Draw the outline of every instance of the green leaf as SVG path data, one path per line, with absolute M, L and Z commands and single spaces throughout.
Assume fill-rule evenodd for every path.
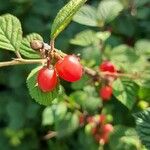
M 25 123 L 25 114 L 26 116 L 25 112 L 26 114 L 25 110 L 26 110 L 24 107 L 23 103 L 19 102 L 17 102 L 11 101 L 7 106 L 7 113 L 9 117 L 9 128 L 17 130 L 15 129 L 19 129 L 23 127 Z
M 89 26 L 94 26 L 92 27 L 97 26 L 98 26 L 97 18 L 96 9 L 93 7 L 88 5 L 84 5 L 86 6 L 81 7 L 81 9 L 77 12 L 73 18 L 73 22 L 74 21 L 81 24 Z
M 114 81 L 113 86 L 113 93 L 116 98 L 124 105 L 129 109 L 133 109 L 132 108 L 134 105 L 137 99 L 138 88 L 139 88 L 137 84 L 130 80 L 124 79 L 125 80 L 116 79 L 118 80 Z
M 76 90 L 80 90 L 84 88 L 87 84 L 89 81 L 89 77 L 86 75 L 84 75 L 79 81 L 75 82 L 74 81 L 71 85 L 72 89 Z
M 76 35 L 73 39 L 70 40 L 70 43 L 75 45 L 84 46 L 82 47 L 93 45 L 99 45 L 99 43 L 100 39 L 102 43 L 103 42 L 110 36 L 110 33 L 106 31 L 104 32 L 96 32 L 92 30 L 87 30 L 83 31 L 77 34 Z
M 86 86 L 85 88 L 84 86 L 84 91 L 77 91 L 71 94 L 70 97 L 72 101 L 80 105 L 84 110 L 92 112 L 97 110 L 98 108 L 102 106 L 102 104 L 101 100 L 97 94 L 97 93 L 94 87 L 90 86 Z
M 45 125 L 43 126 L 48 125 L 49 125 L 53 124 L 54 120 L 53 112 L 51 107 L 46 107 L 43 112 L 42 117 L 42 125 Z
M 20 22 L 15 16 L 9 14 L 5 14 L 7 15 L 0 16 L 0 48 L 12 51 L 18 51 L 19 49 L 20 44 L 22 39 L 22 30 Z
M 62 87 L 58 85 L 53 91 L 49 92 L 43 92 L 38 88 L 37 83 L 37 75 L 38 69 L 39 71 L 41 67 L 39 67 L 34 69 L 33 69 L 29 75 L 27 79 L 27 86 L 29 90 L 29 92 L 32 98 L 36 100 L 35 101 L 39 103 L 40 104 L 44 105 L 48 106 L 46 105 L 51 105 L 53 101 L 57 98 L 59 98 L 59 97 L 63 92 L 63 91 Z
M 114 48 L 110 50 L 109 51 L 108 53 L 106 52 L 111 61 L 115 64 L 116 64 L 117 67 L 122 69 L 126 71 L 127 72 L 131 72 L 129 73 L 136 71 L 137 71 L 137 68 L 139 71 L 139 67 L 138 69 L 136 64 L 138 61 L 141 63 L 142 61 L 141 60 L 139 61 L 139 57 L 136 53 L 134 49 L 124 44 L 121 45 L 117 46 Z
M 140 7 L 146 4 L 147 3 L 149 3 L 149 0 L 141 0 L 143 1 L 139 0 L 134 0 L 134 1 L 136 7 Z
M 96 42 L 98 39 L 96 36 L 96 33 L 94 31 L 90 30 L 87 30 L 83 31 L 79 33 L 75 36 L 75 38 L 70 40 L 70 43 L 76 45 L 83 46 L 85 46 L 83 47 L 88 46 Z
M 54 39 L 58 36 L 60 32 L 64 30 L 69 23 L 71 22 L 72 18 L 74 15 L 78 10 L 86 1 L 87 0 L 70 0 L 58 13 L 52 25 L 51 34 L 51 38 Z
M 117 126 L 114 128 L 114 132 L 111 134 L 109 142 L 110 149 L 112 150 L 116 149 L 114 150 L 133 150 L 142 149 L 142 146 L 140 142 L 136 132 L 134 128 L 128 128 L 124 126 Z
M 63 120 L 60 121 L 62 122 L 55 122 L 57 123 L 56 125 L 56 129 L 58 133 L 58 137 L 60 137 L 60 138 L 71 134 L 77 129 L 79 125 L 79 121 L 78 116 L 76 113 L 72 114 L 71 112 L 68 112 Z
M 34 50 L 30 47 L 30 42 L 34 40 L 38 40 L 43 41 L 43 39 L 40 35 L 36 33 L 33 33 L 28 35 L 24 38 L 23 39 L 20 46 L 20 53 L 24 56 L 30 58 L 39 58 L 39 54 Z
M 150 149 L 150 108 L 147 109 L 147 110 L 134 114 L 134 115 L 136 122 L 136 128 L 139 136 L 143 144 L 149 149 Z
M 149 55 L 150 57 L 150 40 L 146 39 L 142 39 L 138 40 L 135 44 L 135 48 L 136 50 L 139 55 Z
M 110 37 L 111 33 L 108 31 L 104 31 L 102 32 L 97 32 L 97 36 L 100 40 L 104 42 L 105 41 Z
M 130 38 L 133 37 L 136 31 L 135 27 L 136 25 L 135 21 L 134 23 L 134 18 L 130 15 L 122 15 L 122 17 L 117 17 L 115 20 L 114 22 L 113 20 L 112 27 L 115 31 L 116 32 L 122 34 L 120 35 L 124 35 Z M 132 44 L 132 41 L 131 42 Z
M 55 108 L 54 112 L 55 116 L 55 119 L 59 120 L 63 120 L 67 112 L 67 108 L 66 103 L 62 102 L 60 103 L 59 103 L 53 108 Z
M 98 7 L 98 11 L 97 12 L 99 19 L 100 20 L 107 22 L 109 22 L 113 20 L 114 19 L 119 15 L 120 11 L 122 11 L 123 7 L 121 3 L 117 0 L 112 0 L 114 1 L 110 0 L 105 0 L 101 1 Z

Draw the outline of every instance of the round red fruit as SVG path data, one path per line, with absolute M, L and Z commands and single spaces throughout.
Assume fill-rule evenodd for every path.
M 111 73 L 115 73 L 116 72 L 116 68 L 115 67 L 112 63 L 108 61 L 105 61 L 99 66 L 99 70 L 105 72 L 107 71 Z
M 79 117 L 79 124 L 82 125 L 84 124 L 85 119 L 83 114 L 82 113 Z
M 102 113 L 99 117 L 99 122 L 103 124 L 105 122 L 106 118 L 107 117 L 103 114 Z
M 79 61 L 77 57 L 73 55 L 68 55 L 66 56 L 62 59 L 61 59 L 57 62 L 55 66 L 56 68 L 56 70 L 59 76 L 63 79 L 70 82 L 74 82 L 80 80 L 82 76 L 83 71 L 82 66 Z
M 106 124 L 102 127 L 103 133 L 109 133 L 113 131 L 113 126 L 110 124 Z
M 86 121 L 89 123 L 93 123 L 94 122 L 94 118 L 90 116 L 88 117 L 87 117 Z
M 109 138 L 109 134 L 107 133 L 102 133 L 99 139 L 99 143 L 103 145 L 107 143 Z
M 38 85 L 40 89 L 44 92 L 49 92 L 51 91 L 56 87 L 57 83 L 57 75 L 55 70 L 53 69 L 51 69 L 44 67 L 43 68 L 39 70 L 37 78 Z
M 103 86 L 100 90 L 99 92 L 100 96 L 103 100 L 109 100 L 111 98 L 113 90 L 112 91 L 112 87 L 108 86 Z
M 100 139 L 100 143 L 103 144 L 107 143 L 108 142 L 110 133 L 113 131 L 113 126 L 110 124 L 106 124 L 102 126 L 102 131 Z

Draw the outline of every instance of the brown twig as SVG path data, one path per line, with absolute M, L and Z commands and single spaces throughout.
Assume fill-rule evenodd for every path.
M 52 138 L 57 136 L 57 132 L 53 131 L 49 131 L 43 138 L 44 140 L 48 140 Z
M 119 77 L 127 77 L 133 79 L 141 78 L 142 77 L 138 74 L 132 74 L 118 73 L 102 72 L 97 71 L 87 67 L 83 67 L 84 73 L 93 78 L 93 80 L 98 81 L 102 78 L 103 78 L 107 75 Z M 19 54 L 17 50 L 16 53 L 16 54 L 18 58 L 12 59 L 14 60 L 4 62 L 0 62 L 0 67 L 12 66 L 14 65 L 31 64 L 44 64 L 46 62 L 46 58 L 44 59 L 25 59 L 21 58 L 20 53 Z M 54 41 L 52 40 L 50 44 L 52 54 L 51 52 L 50 54 L 50 58 L 53 57 L 55 57 L 57 59 L 65 57 L 68 54 L 66 54 L 61 51 L 57 49 L 55 49 L 54 45 Z M 36 41 L 34 41 L 34 43 L 36 42 L 36 46 L 38 41 Z M 33 44 L 32 42 L 31 45 Z
M 3 67 L 16 65 L 31 64 L 41 64 L 46 60 L 44 59 L 28 59 L 16 58 L 10 61 L 0 62 L 0 67 Z
M 20 51 L 16 51 L 15 53 L 17 57 L 18 58 L 22 58 L 22 57 L 19 52 Z

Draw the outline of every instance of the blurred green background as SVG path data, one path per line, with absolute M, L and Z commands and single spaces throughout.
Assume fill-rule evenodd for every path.
M 66 139 L 67 142 L 54 140 L 49 142 L 43 140 L 41 136 L 45 135 L 48 129 L 42 126 L 42 112 L 45 107 L 38 104 L 33 101 L 28 93 L 26 85 L 26 79 L 31 69 L 35 67 L 34 65 L 24 65 L 22 66 L 13 66 L 4 68 L 0 68 L 0 150 L 65 150 L 70 149 L 74 146 L 74 149 L 81 149 L 77 146 L 75 146 L 74 142 L 77 142 L 77 145 L 81 145 L 81 141 L 76 141 L 76 139 L 77 135 L 73 135 L 71 139 Z M 50 28 L 55 17 L 59 9 L 66 4 L 69 0 L 0 0 L 0 15 L 10 13 L 16 16 L 20 19 L 24 33 L 24 35 L 34 32 L 38 33 L 43 36 L 44 40 L 49 43 L 50 32 Z M 112 30 L 112 36 L 107 40 L 107 44 L 113 47 L 123 43 L 134 47 L 134 43 L 139 39 L 150 39 L 150 5 L 148 1 L 142 0 L 120 0 L 124 7 L 124 11 L 114 20 L 110 23 L 105 26 L 102 30 Z M 68 28 L 61 34 L 56 42 L 56 47 L 68 53 L 76 53 L 80 51 L 75 51 L 76 47 L 70 44 L 69 43 L 70 39 L 74 37 L 76 33 L 77 33 L 89 27 L 72 22 Z M 10 52 L 1 50 L 0 53 L 0 61 L 9 60 L 15 56 Z M 94 6 L 98 6 L 99 0 L 89 0 L 87 3 Z M 69 85 L 65 83 L 66 90 L 69 95 L 72 90 L 67 88 Z M 138 5 L 133 7 L 134 1 L 138 1 Z M 98 28 L 92 28 L 93 30 L 98 31 Z M 94 145 L 91 150 L 95 150 Z

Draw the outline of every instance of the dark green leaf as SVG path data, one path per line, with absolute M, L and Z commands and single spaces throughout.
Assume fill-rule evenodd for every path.
M 57 132 L 58 130 L 58 137 L 63 137 L 71 134 L 78 128 L 79 124 L 78 115 L 76 113 L 72 114 L 71 112 L 68 112 L 65 117 L 61 122 L 57 122 L 56 127 Z
M 114 81 L 113 86 L 113 93 L 116 98 L 124 105 L 129 109 L 133 109 L 132 108 L 134 105 L 137 99 L 137 95 L 138 89 L 139 88 L 137 84 L 130 80 L 124 80 L 116 79 L 118 80 Z
M 23 103 L 17 102 L 11 101 L 13 102 L 10 102 L 7 106 L 7 111 L 9 118 L 9 128 L 17 130 L 15 129 L 19 129 L 22 128 L 25 123 L 25 114 L 26 116 L 25 112 L 26 108 L 25 110 Z
M 111 149 L 112 150 L 133 150 L 142 149 L 142 146 L 138 138 L 136 131 L 132 128 L 128 128 L 124 126 L 116 126 L 114 129 L 114 131 L 110 137 L 109 144 L 109 145 Z
M 150 108 L 149 108 L 146 110 L 135 114 L 134 116 L 136 120 L 136 128 L 139 136 L 143 144 L 149 149 L 150 149 Z

